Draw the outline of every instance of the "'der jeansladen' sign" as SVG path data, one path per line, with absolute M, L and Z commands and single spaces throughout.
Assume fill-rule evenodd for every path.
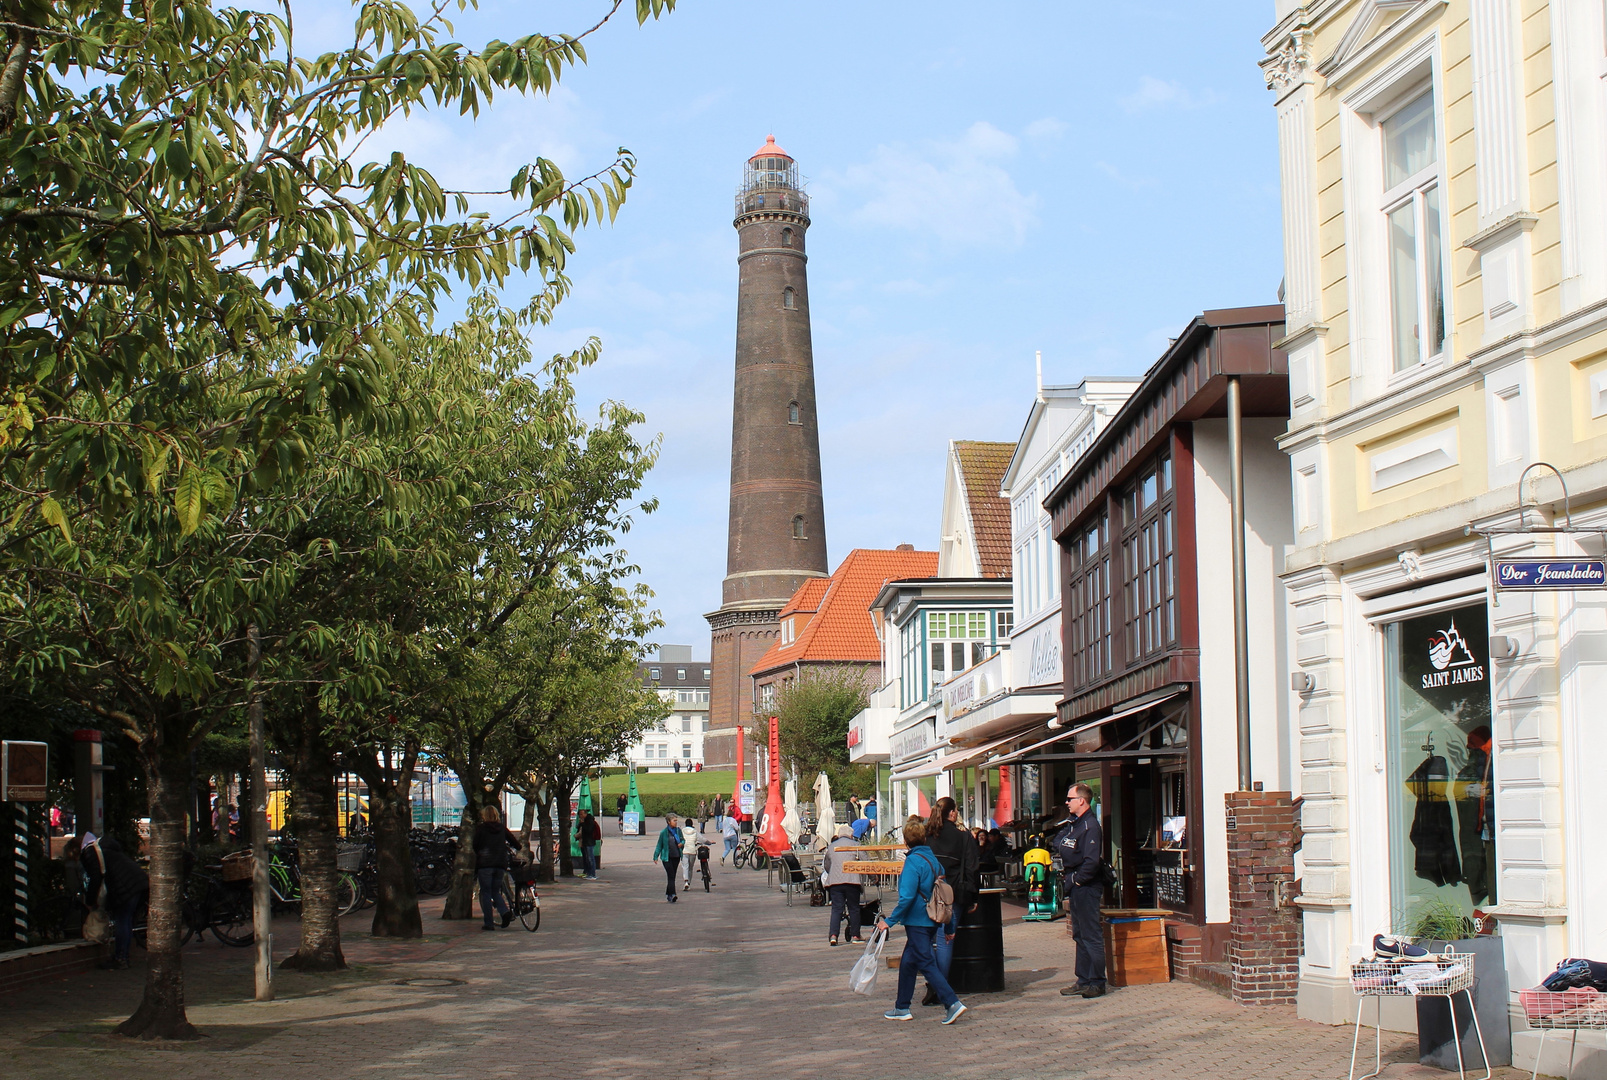
M 1501 589 L 1534 590 L 1564 590 L 1607 587 L 1607 564 L 1600 560 L 1561 561 L 1557 560 L 1497 560 L 1496 565 L 1497 587 Z

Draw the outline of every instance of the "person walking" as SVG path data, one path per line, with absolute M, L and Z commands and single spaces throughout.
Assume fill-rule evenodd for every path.
M 620 826 L 622 827 L 623 821 L 623 814 L 625 813 L 628 801 L 626 794 L 622 792 L 617 796 L 616 803 L 616 811 Z
M 704 798 L 699 800 L 698 809 L 698 817 L 697 830 L 699 833 L 703 832 L 709 817 L 709 804 L 707 799 Z
M 849 825 L 844 824 L 837 827 L 833 838 L 823 856 L 823 875 L 826 879 L 831 906 L 828 944 L 836 947 L 843 914 L 847 910 L 848 940 L 852 943 L 860 943 L 860 907 L 862 888 L 862 877 L 861 873 L 840 869 L 843 863 L 852 859 L 859 846 Z
M 579 834 L 583 858 L 583 870 L 585 878 L 589 880 L 597 880 L 598 853 L 602 832 L 600 825 L 589 810 L 582 810 Z
M 117 840 L 110 837 L 95 838 L 91 832 L 78 837 L 80 863 L 88 879 L 85 899 L 89 908 L 104 907 L 113 924 L 113 956 L 97 965 L 105 970 L 129 968 L 134 918 L 149 896 L 149 876 L 125 853 Z
M 700 831 L 696 826 L 695 821 L 689 817 L 682 828 L 683 871 L 684 879 L 684 889 L 689 891 L 696 861 L 696 853 Z
M 893 1009 L 883 1013 L 887 1020 L 906 1021 L 913 1019 L 910 1009 L 917 974 L 924 975 L 946 1009 L 944 1024 L 954 1023 L 966 1010 L 936 965 L 933 940 L 939 928 L 928 914 L 927 906 L 942 868 L 926 843 L 926 820 L 912 814 L 901 831 L 907 851 L 899 881 L 899 900 L 891 915 L 878 919 L 877 929 L 885 932 L 893 925 L 905 925 L 906 943 L 900 962 L 897 995 Z
M 722 865 L 726 863 L 726 858 L 734 853 L 740 842 L 740 827 L 735 816 L 725 816 L 721 828 L 721 834 L 724 841 L 724 848 L 720 860 Z
M 472 839 L 483 920 L 482 931 L 491 931 L 499 928 L 493 921 L 493 907 L 501 915 L 500 927 L 506 929 L 513 916 L 506 900 L 503 879 L 510 860 L 510 854 L 520 848 L 518 842 L 502 822 L 499 807 L 489 805 L 481 809 L 481 822 L 476 826 Z
M 1103 995 L 1107 992 L 1103 923 L 1100 907 L 1104 889 L 1102 828 L 1092 806 L 1092 789 L 1085 783 L 1076 783 L 1069 789 L 1066 805 L 1073 817 L 1055 835 L 1050 848 L 1060 855 L 1076 945 L 1076 985 L 1062 988 L 1062 996 L 1079 996 L 1089 1000 Z
M 934 951 L 937 967 L 946 980 L 952 964 L 953 944 L 961 914 L 975 906 L 978 853 L 975 837 L 958 823 L 959 812 L 954 798 L 944 796 L 936 800 L 927 823 L 927 843 L 943 870 L 944 875 L 954 892 L 954 903 L 950 920 L 934 937 Z M 922 1004 L 928 1006 L 940 1004 L 934 989 L 929 982 Z
M 715 798 L 712 809 L 717 833 L 723 835 L 724 829 L 725 804 L 722 796 L 718 795 Z
M 666 896 L 667 902 L 674 903 L 678 900 L 675 884 L 676 869 L 682 860 L 683 846 L 681 831 L 677 827 L 677 816 L 669 813 L 665 820 L 665 826 L 658 836 L 652 859 L 663 865 L 667 874 Z

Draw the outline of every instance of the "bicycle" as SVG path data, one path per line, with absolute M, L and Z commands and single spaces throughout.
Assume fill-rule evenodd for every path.
M 697 857 L 700 869 L 700 875 L 706 892 L 711 891 L 712 881 L 710 870 L 710 848 L 705 844 L 700 843 L 697 847 Z
M 180 945 L 187 944 L 192 937 L 200 940 L 209 929 L 218 942 L 235 947 L 245 947 L 254 944 L 254 929 L 250 898 L 243 887 L 229 885 L 208 871 L 221 871 L 221 865 L 209 865 L 203 870 L 195 870 L 186 878 L 181 910 L 181 920 L 185 930 Z
M 535 883 L 537 871 L 535 865 L 510 867 L 503 875 L 504 893 L 509 905 L 509 910 L 516 916 L 527 931 L 533 932 L 539 928 L 541 919 L 541 903 Z
M 296 844 L 282 842 L 270 847 L 270 883 L 271 902 L 276 910 L 299 907 L 302 899 L 301 882 Z M 361 900 L 361 889 L 355 877 L 350 872 L 338 871 L 336 881 L 335 905 L 338 916 L 343 916 L 356 909 Z
M 740 868 L 746 865 L 757 871 L 763 871 L 768 865 L 770 856 L 763 849 L 758 846 L 756 838 L 750 834 L 741 841 L 733 854 L 733 865 Z

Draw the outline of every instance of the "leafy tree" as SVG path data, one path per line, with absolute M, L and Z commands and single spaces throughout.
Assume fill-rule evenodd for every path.
M 397 0 L 370 0 L 358 9 L 351 46 L 312 59 L 296 55 L 289 3 L 272 13 L 179 2 L 127 10 L 89 0 L 0 0 L 6 39 L 0 86 L 0 472 L 5 480 L 0 550 L 15 606 L 5 613 L 4 657 L 11 681 L 25 687 L 51 682 L 131 735 L 144 762 L 152 827 L 151 957 L 141 1006 L 119 1031 L 146 1037 L 189 1037 L 178 948 L 179 879 L 189 755 L 219 719 L 240 708 L 242 682 L 231 666 L 249 628 L 264 624 L 318 559 L 336 560 L 327 544 L 256 557 L 252 499 L 307 468 L 319 422 L 373 424 L 387 376 L 451 281 L 502 283 L 517 267 L 541 282 L 527 312 L 543 318 L 565 292 L 564 264 L 576 226 L 618 210 L 635 164 L 628 154 L 576 185 L 543 159 L 515 172 L 504 192 L 515 206 L 500 222 L 470 212 L 468 193 L 446 191 L 423 169 L 401 157 L 365 166 L 352 155 L 385 120 L 418 107 L 476 109 L 496 91 L 547 91 L 585 52 L 578 37 L 535 35 L 477 50 L 439 41 L 444 4 L 422 19 Z M 637 0 L 639 21 L 669 10 L 673 0 Z
M 836 785 L 851 776 L 847 744 L 849 721 L 867 706 L 869 689 L 863 668 L 853 667 L 808 668 L 796 678 L 786 682 L 776 696 L 773 713 L 777 718 L 783 757 L 791 761 L 794 772 L 806 777 L 823 770 Z

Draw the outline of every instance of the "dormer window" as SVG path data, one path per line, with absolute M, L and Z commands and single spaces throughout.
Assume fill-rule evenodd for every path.
M 788 404 L 788 423 L 794 425 L 801 425 L 801 411 L 798 402 L 793 401 Z

